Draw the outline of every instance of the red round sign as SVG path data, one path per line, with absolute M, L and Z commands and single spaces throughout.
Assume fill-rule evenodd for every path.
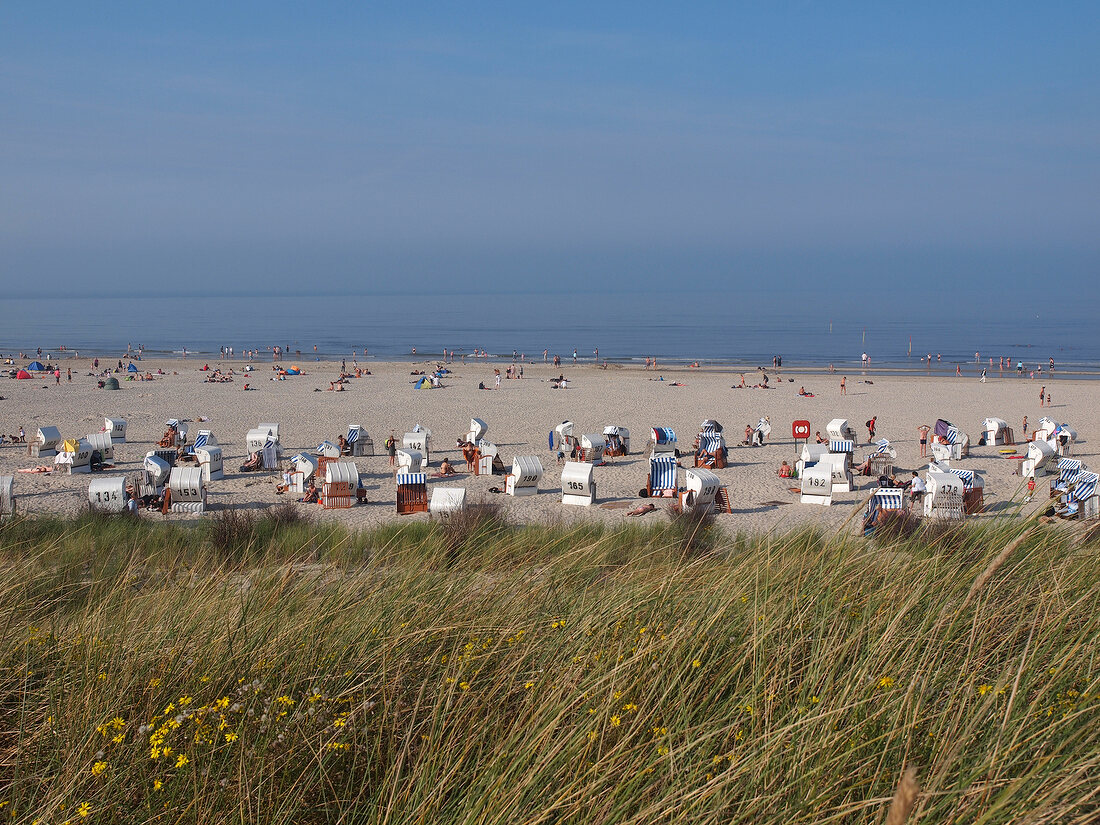
M 796 439 L 808 439 L 810 435 L 810 422 L 806 420 L 793 421 L 792 428 L 792 436 Z

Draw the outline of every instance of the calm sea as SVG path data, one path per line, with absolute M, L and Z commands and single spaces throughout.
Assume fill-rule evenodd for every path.
M 741 369 L 772 365 L 773 356 L 782 355 L 784 366 L 859 368 L 863 351 L 870 355 L 873 368 L 928 371 L 920 355 L 932 353 L 932 372 L 954 373 L 956 364 L 974 375 L 976 351 L 985 367 L 1004 356 L 1031 369 L 1053 357 L 1060 372 L 1100 378 L 1100 341 L 1094 320 L 1036 317 L 1023 308 L 1018 317 L 983 318 L 963 312 L 945 320 L 928 311 L 860 315 L 857 311 L 830 318 L 810 303 L 783 311 L 767 311 L 710 296 L 681 298 L 640 295 L 451 295 L 392 295 L 306 298 L 242 297 L 201 299 L 99 298 L 7 299 L 0 303 L 0 353 L 57 353 L 61 345 L 84 356 L 120 356 L 129 345 L 143 345 L 148 355 L 180 354 L 184 348 L 195 357 L 216 357 L 221 346 L 267 351 L 277 344 L 308 361 L 317 355 L 328 358 L 361 357 L 365 347 L 371 359 L 396 360 L 435 357 L 445 349 L 468 354 L 477 348 L 509 360 L 514 350 L 540 362 L 544 348 L 571 364 L 574 347 L 582 361 L 591 361 L 597 348 L 601 360 L 631 362 L 655 355 L 665 364 L 697 362 Z

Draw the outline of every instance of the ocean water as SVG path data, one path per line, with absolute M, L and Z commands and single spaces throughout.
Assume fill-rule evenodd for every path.
M 859 370 L 863 351 L 870 355 L 872 368 L 953 374 L 958 363 L 966 374 L 976 375 L 975 351 L 986 368 L 992 355 L 995 375 L 1001 355 L 1032 369 L 1054 357 L 1059 372 L 1077 377 L 1100 377 L 1100 340 L 1092 319 L 1041 319 L 1022 309 L 1017 317 L 961 313 L 954 318 L 932 318 L 925 312 L 905 314 L 848 312 L 832 318 L 811 303 L 777 312 L 708 296 L 663 297 L 646 295 L 430 295 L 348 296 L 350 297 L 113 298 L 6 299 L 0 305 L 0 353 L 58 353 L 120 357 L 129 345 L 143 345 L 148 355 L 188 354 L 196 358 L 216 358 L 220 347 L 233 346 L 237 358 L 246 348 L 268 353 L 276 345 L 289 349 L 290 357 L 308 361 L 316 357 L 362 359 L 365 347 L 371 359 L 386 360 L 435 358 L 445 349 L 468 354 L 476 348 L 510 360 L 513 350 L 541 362 L 544 348 L 570 365 L 575 347 L 582 362 L 591 362 L 598 348 L 600 360 L 625 363 L 656 356 L 661 363 L 723 365 L 735 370 L 771 367 L 773 356 L 782 355 L 784 366 Z M 919 356 L 932 353 L 931 369 Z

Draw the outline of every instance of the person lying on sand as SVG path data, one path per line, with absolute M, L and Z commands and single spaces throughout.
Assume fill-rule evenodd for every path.
M 626 513 L 627 516 L 640 516 L 650 512 L 656 509 L 655 505 L 651 503 L 645 503 Z

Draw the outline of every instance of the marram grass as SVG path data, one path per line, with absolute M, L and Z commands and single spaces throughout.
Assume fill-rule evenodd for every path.
M 1100 597 L 1096 542 L 1054 527 L 996 520 L 959 530 L 924 530 L 881 544 L 813 532 L 729 537 L 684 521 L 631 529 L 510 527 L 491 511 L 448 530 L 425 524 L 392 525 L 366 534 L 286 520 L 182 528 L 128 519 L 22 520 L 0 526 L 0 817 L 17 823 L 140 822 L 874 823 L 889 822 L 1095 822 L 1100 814 Z

